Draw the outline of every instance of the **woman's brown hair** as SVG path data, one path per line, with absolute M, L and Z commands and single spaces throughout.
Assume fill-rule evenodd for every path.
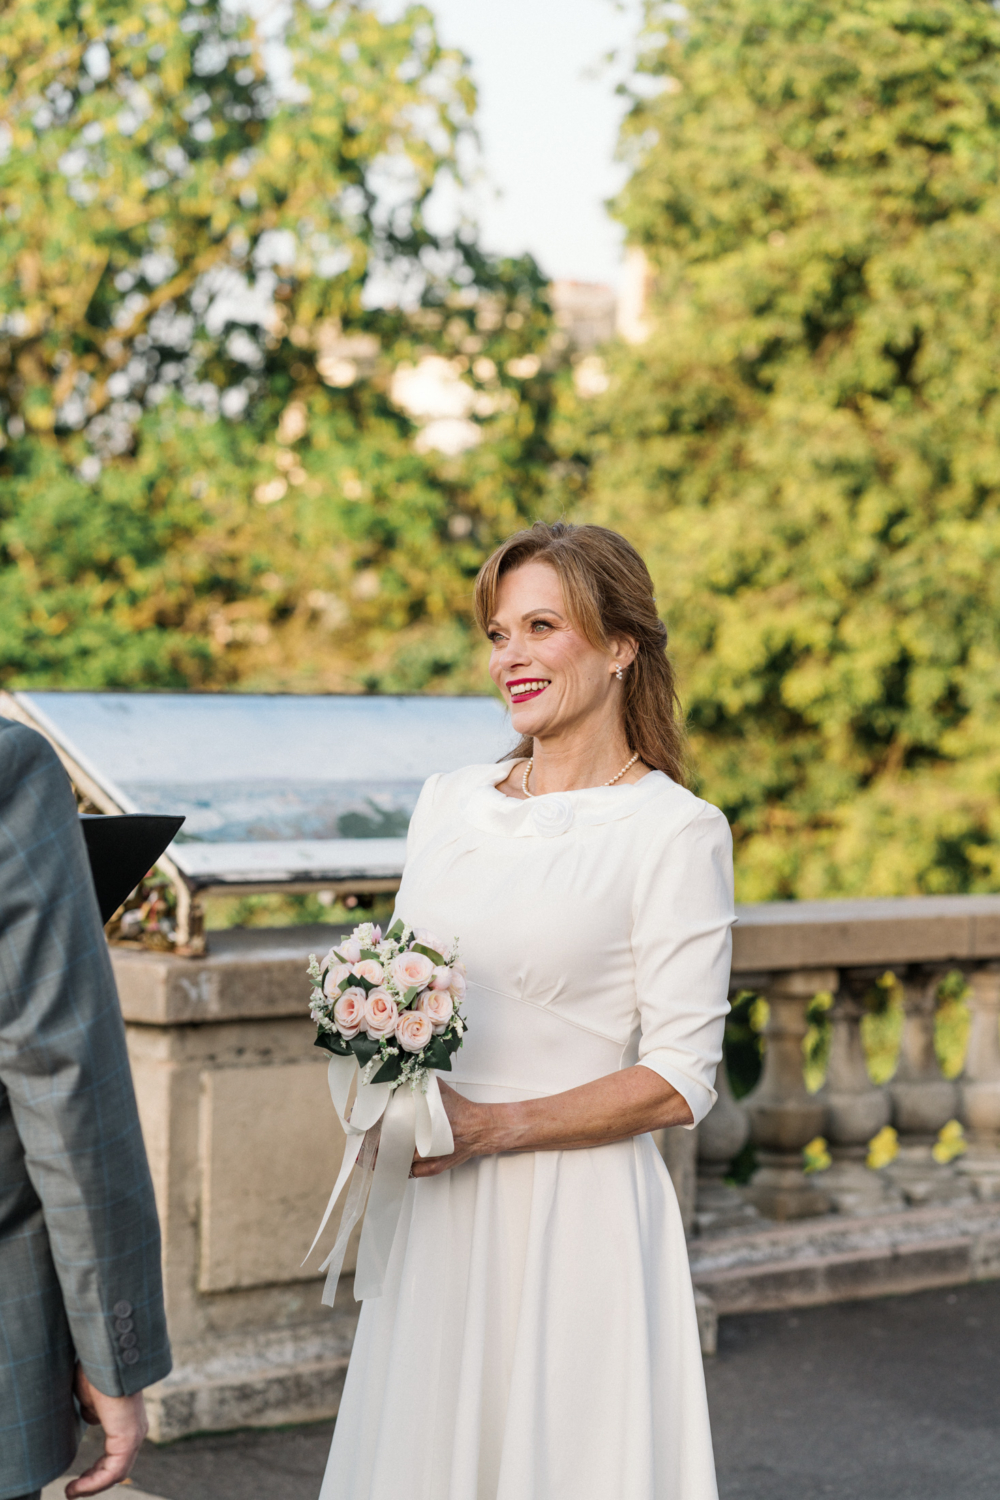
M 606 648 L 612 638 L 633 641 L 638 653 L 625 674 L 623 705 L 624 728 L 630 749 L 646 764 L 684 785 L 683 727 L 672 667 L 666 655 L 667 632 L 656 611 L 652 580 L 645 563 L 629 542 L 617 532 L 595 525 L 548 524 L 537 522 L 531 529 L 516 533 L 498 547 L 482 567 L 475 583 L 476 620 L 484 631 L 494 615 L 501 577 L 529 561 L 544 561 L 557 572 L 572 623 L 598 649 Z M 505 759 L 531 756 L 533 747 L 528 736 Z

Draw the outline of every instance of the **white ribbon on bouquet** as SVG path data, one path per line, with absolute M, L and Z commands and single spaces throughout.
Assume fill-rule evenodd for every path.
M 449 1155 L 454 1149 L 453 1135 L 434 1072 L 428 1074 L 425 1088 L 360 1082 L 350 1119 L 346 1115 L 349 1093 L 359 1065 L 354 1057 L 334 1056 L 329 1059 L 328 1088 L 347 1141 L 338 1177 L 306 1260 L 312 1253 L 356 1164 L 359 1168 L 347 1198 L 336 1243 L 319 1270 L 328 1272 L 321 1302 L 332 1307 L 350 1234 L 368 1204 L 355 1271 L 355 1300 L 380 1296 L 415 1150 L 422 1157 Z

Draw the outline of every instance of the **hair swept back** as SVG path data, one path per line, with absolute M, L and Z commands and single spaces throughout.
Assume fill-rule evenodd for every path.
M 633 546 L 617 532 L 594 524 L 538 523 L 507 538 L 489 557 L 478 574 L 475 589 L 476 620 L 484 632 L 495 611 L 501 577 L 531 560 L 544 561 L 556 570 L 572 622 L 593 646 L 604 649 L 612 638 L 625 638 L 636 644 L 637 656 L 624 675 L 623 724 L 630 749 L 646 764 L 685 785 L 684 730 L 672 667 L 666 654 L 667 630 L 657 615 L 652 580 L 645 564 Z M 526 736 L 504 760 L 532 755 L 532 739 Z

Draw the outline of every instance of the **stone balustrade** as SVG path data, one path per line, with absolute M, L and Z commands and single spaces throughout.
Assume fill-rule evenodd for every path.
M 863 902 L 785 903 L 742 908 L 734 937 L 733 992 L 751 990 L 768 1001 L 763 1068 L 757 1088 L 739 1102 L 721 1076 L 718 1104 L 697 1131 L 697 1200 L 694 1132 L 665 1132 L 660 1142 L 692 1231 L 691 1256 L 704 1330 L 711 1311 L 781 1305 L 948 1283 L 1000 1272 L 1000 897 L 943 897 Z M 161 1215 L 168 1317 L 175 1353 L 175 1371 L 149 1393 L 152 1436 L 161 1441 L 195 1431 L 318 1419 L 335 1413 L 357 1314 L 347 1274 L 333 1310 L 321 1306 L 316 1261 L 301 1265 L 337 1170 L 342 1142 L 306 1009 L 308 953 L 330 945 L 333 929 L 214 933 L 202 958 L 113 950 L 143 1126 Z M 904 1015 L 896 1074 L 878 1087 L 869 1077 L 862 1037 L 867 992 L 890 970 L 901 989 Z M 967 976 L 971 1017 L 964 1072 L 958 1081 L 942 1077 L 934 1048 L 935 1000 L 943 976 L 957 969 Z M 802 1070 L 808 1008 L 818 992 L 829 996 L 829 1060 L 822 1089 L 810 1093 Z M 934 1146 L 943 1125 L 961 1120 L 969 1149 L 952 1164 L 935 1160 Z M 896 1160 L 876 1170 L 867 1165 L 869 1141 L 888 1123 L 899 1133 Z M 750 1136 L 756 1150 L 757 1170 L 744 1188 L 727 1183 L 730 1164 Z M 822 1136 L 832 1157 L 828 1171 L 805 1173 L 802 1148 Z
M 861 901 L 781 903 L 742 908 L 734 937 L 733 991 L 754 990 L 768 1002 L 760 1082 L 736 1108 L 746 1113 L 758 1165 L 742 1197 L 766 1219 L 782 1221 L 839 1213 L 861 1216 L 892 1212 L 908 1206 L 1000 1198 L 1000 896 L 948 897 Z M 897 1060 L 891 1080 L 879 1087 L 870 1079 L 862 1037 L 867 995 L 891 974 L 901 990 L 903 1018 Z M 955 970 L 966 976 L 971 1021 L 964 1071 L 958 1080 L 943 1076 L 935 1047 L 936 1008 L 942 979 Z M 823 993 L 831 995 L 829 1052 L 824 1085 L 814 1094 L 805 1086 L 803 1046 L 810 1002 Z M 709 1216 L 719 1174 L 719 1153 L 710 1124 L 701 1151 L 702 1200 Z M 955 1120 L 968 1132 L 968 1151 L 953 1163 L 939 1160 L 935 1147 L 942 1129 Z M 870 1142 L 890 1123 L 898 1135 L 895 1159 L 877 1168 L 867 1165 Z M 807 1172 L 802 1149 L 822 1136 L 832 1161 L 826 1171 Z M 721 1108 L 730 1116 L 734 1102 L 727 1096 Z

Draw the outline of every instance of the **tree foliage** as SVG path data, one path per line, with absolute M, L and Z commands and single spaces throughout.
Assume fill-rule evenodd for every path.
M 1000 514 L 1000 280 L 1000 15 L 984 0 L 692 0 L 687 13 L 651 0 L 645 87 L 634 101 L 624 140 L 634 171 L 617 207 L 632 242 L 644 248 L 655 272 L 651 338 L 615 360 L 613 385 L 581 446 L 593 463 L 588 514 L 623 528 L 649 557 L 678 658 L 701 789 L 734 820 L 742 896 L 749 899 L 996 889 L 1000 880 Z
M 0 409 L 7 442 L 0 453 L 0 680 L 9 685 L 389 687 L 462 686 L 467 663 L 470 579 L 493 538 L 519 524 L 546 483 L 551 375 L 531 353 L 550 328 L 541 279 L 532 262 L 493 262 L 479 251 L 472 231 L 434 232 L 434 193 L 457 181 L 475 100 L 464 59 L 439 45 L 430 13 L 419 5 L 387 23 L 361 0 L 295 5 L 284 41 L 289 69 L 268 68 L 255 26 L 216 0 L 12 0 L 0 13 Z M 395 398 L 394 377 L 431 357 L 455 389 L 461 440 L 444 453 Z

